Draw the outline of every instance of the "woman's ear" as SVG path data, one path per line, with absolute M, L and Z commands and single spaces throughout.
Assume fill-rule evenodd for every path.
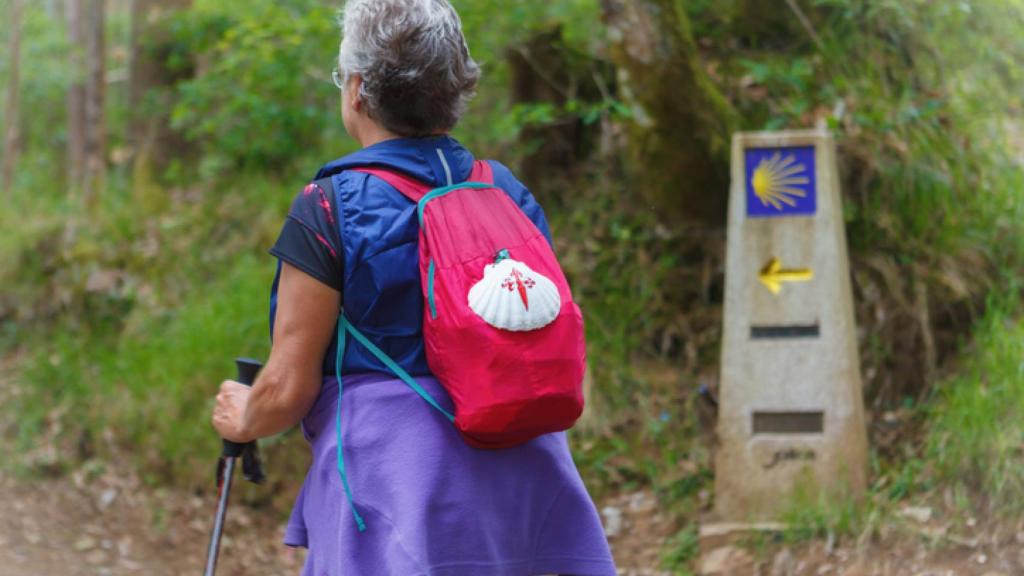
M 348 104 L 352 110 L 358 113 L 363 113 L 363 103 L 361 95 L 362 77 L 356 74 L 352 74 L 348 79 L 344 92 L 345 99 L 348 99 Z

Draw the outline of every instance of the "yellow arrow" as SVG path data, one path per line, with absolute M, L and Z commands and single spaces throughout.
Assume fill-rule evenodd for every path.
M 778 258 L 774 257 L 762 268 L 757 278 L 775 295 L 780 294 L 782 282 L 803 282 L 810 281 L 814 275 L 813 270 L 809 268 L 791 269 L 783 269 L 781 262 Z

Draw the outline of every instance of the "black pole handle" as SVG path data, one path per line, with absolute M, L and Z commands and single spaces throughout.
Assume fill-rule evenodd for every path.
M 248 358 L 236 358 L 235 362 L 237 367 L 237 381 L 247 386 L 252 386 L 255 381 L 258 374 L 262 367 L 262 363 L 254 359 Z M 222 456 L 227 457 L 236 458 L 241 456 L 245 445 L 233 442 L 227 440 L 223 440 L 223 445 Z

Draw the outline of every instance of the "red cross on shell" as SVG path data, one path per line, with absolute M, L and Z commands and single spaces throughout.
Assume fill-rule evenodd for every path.
M 501 286 L 509 291 L 518 290 L 521 299 L 525 308 L 529 311 L 529 300 L 527 291 L 535 286 L 536 282 L 530 277 L 526 277 L 517 269 L 513 269 L 510 276 L 506 277 Z

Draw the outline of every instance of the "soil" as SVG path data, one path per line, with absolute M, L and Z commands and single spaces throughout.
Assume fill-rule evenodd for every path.
M 111 472 L 95 476 L 77 471 L 69 477 L 29 482 L 0 477 L 0 576 L 154 575 L 202 574 L 215 502 L 184 493 L 147 489 L 135 478 Z M 228 511 L 228 523 L 222 543 L 218 573 L 226 576 L 299 574 L 304 557 L 302 551 L 281 546 L 283 521 L 255 513 L 243 506 L 235 506 Z
M 779 531 L 736 531 L 724 537 L 700 535 L 699 552 L 689 568 L 695 573 L 719 576 L 1024 576 L 1024 520 L 998 522 L 958 516 L 927 507 L 905 506 L 883 522 L 869 522 L 869 529 L 861 535 L 840 540 L 831 537 L 792 543 Z M 672 547 L 677 525 L 660 512 L 658 502 L 650 492 L 643 491 L 617 496 L 608 505 L 622 511 L 620 532 L 609 538 L 622 574 L 630 576 L 669 576 L 672 572 L 659 567 L 662 555 Z M 691 574 L 681 569 L 677 574 Z
M 199 574 L 203 570 L 215 503 L 212 492 L 202 495 L 147 486 L 122 463 L 91 461 L 70 472 L 48 477 L 18 477 L 0 461 L 0 576 L 97 576 Z M 773 576 L 1024 576 L 1024 523 L 995 525 L 971 518 L 957 518 L 922 508 L 908 508 L 894 520 L 850 542 L 814 541 L 788 546 L 778 534 L 759 534 L 701 543 L 701 557 L 693 559 L 692 568 L 718 568 L 715 574 Z M 598 504 L 622 576 L 658 576 L 672 574 L 661 567 L 663 551 L 683 526 L 663 509 L 653 492 L 642 490 L 612 495 Z M 264 576 L 300 573 L 306 552 L 281 545 L 285 520 L 279 512 L 252 508 L 236 501 L 229 510 L 217 574 L 225 576 Z M 0 364 L 0 402 L 16 393 Z
M 189 493 L 148 488 L 129 473 L 81 470 L 59 478 L 27 480 L 0 474 L 0 576 L 173 575 L 202 573 L 215 502 Z M 725 561 L 723 574 L 777 576 L 1014 576 L 1024 574 L 1024 533 L 1010 526 L 994 532 L 951 530 L 948 523 L 934 521 L 920 522 L 907 518 L 905 524 L 889 527 L 860 544 L 816 541 L 795 546 L 781 544 L 771 534 L 743 537 L 705 548 L 703 562 Z M 235 504 L 230 510 L 217 573 L 226 576 L 299 574 L 306 553 L 280 545 L 284 520 L 280 515 Z M 619 516 L 618 525 L 609 539 L 623 576 L 660 576 L 672 573 L 660 567 L 663 548 L 677 530 L 674 520 L 660 513 L 657 499 L 648 491 L 617 495 L 601 505 L 606 523 L 612 529 L 610 517 Z
M 125 575 L 172 576 L 203 573 L 216 501 L 213 488 L 203 495 L 146 486 L 124 463 L 88 461 L 69 473 L 55 473 L 59 466 L 39 466 L 37 462 L 60 463 L 59 455 L 54 453 L 59 429 L 40 439 L 32 454 L 19 455 L 19 460 L 33 461 L 29 475 L 11 473 L 18 468 L 2 460 L 5 446 L 0 445 L 0 576 L 118 576 Z M 299 574 L 304 560 L 304 551 L 282 546 L 284 517 L 268 511 L 257 511 L 236 502 L 229 508 L 216 574 L 224 576 Z M 10 369 L 13 360 L 0 358 L 0 407 L 19 393 Z M 0 420 L 0 433 L 10 425 Z M 214 475 L 211 461 L 211 485 Z

